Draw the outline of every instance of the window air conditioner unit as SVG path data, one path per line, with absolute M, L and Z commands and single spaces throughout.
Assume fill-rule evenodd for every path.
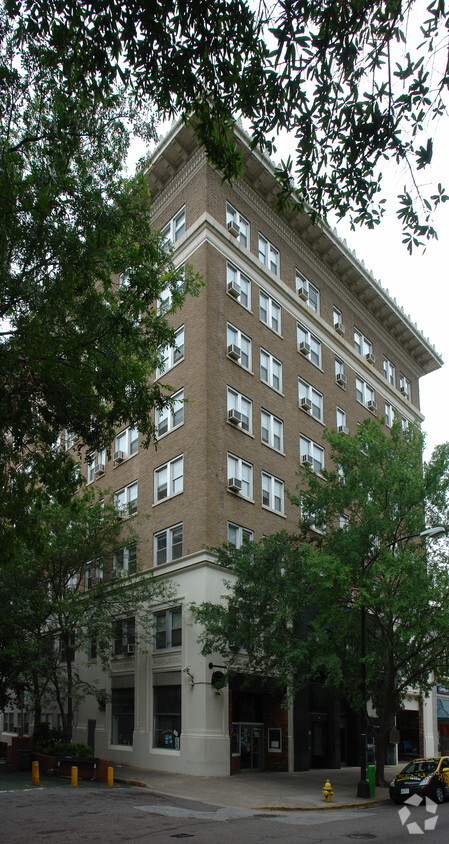
M 377 409 L 377 405 L 376 401 L 372 400 L 367 402 L 367 406 L 370 411 L 375 412 Z
M 128 655 L 134 654 L 135 650 L 135 647 L 134 643 L 124 643 L 122 647 L 122 653 Z
M 312 456 L 308 454 L 304 454 L 303 456 L 302 454 L 301 463 L 304 465 L 308 465 L 312 466 L 313 464 L 313 460 Z
M 337 321 L 334 325 L 334 329 L 336 332 L 342 336 L 344 336 L 345 330 L 343 323 L 339 321 Z
M 302 355 L 307 356 L 311 355 L 310 354 L 311 349 L 310 344 L 304 341 L 300 343 L 299 347 L 299 351 Z
M 126 456 L 124 451 L 120 450 L 118 450 L 113 453 L 113 462 L 117 464 L 123 462 Z
M 231 235 L 237 238 L 240 234 L 240 229 L 238 224 L 233 220 L 232 220 L 227 224 L 227 228 Z
M 230 281 L 227 286 L 227 290 L 230 295 L 237 299 L 240 296 L 241 292 L 240 286 L 234 281 Z
M 103 475 L 105 470 L 104 464 L 96 464 L 94 470 L 94 474 L 99 477 Z
M 312 404 L 309 398 L 303 396 L 300 400 L 300 408 L 308 412 L 312 409 Z
M 228 356 L 234 360 L 239 360 L 241 356 L 241 352 L 240 348 L 236 345 L 231 343 L 228 347 L 227 352 Z
M 336 381 L 340 386 L 344 386 L 347 382 L 347 378 L 345 374 L 341 373 L 337 373 L 336 377 Z
M 375 357 L 373 353 L 368 353 L 365 355 L 365 359 L 366 359 L 368 363 L 374 364 L 375 362 Z
M 349 434 L 349 429 L 348 427 L 344 425 L 340 425 L 337 429 L 338 433 L 344 434 L 347 435 Z
M 242 488 L 242 482 L 239 478 L 235 478 L 233 477 L 228 479 L 228 489 L 235 492 L 240 492 Z
M 400 390 L 401 394 L 405 397 L 407 397 L 407 389 L 405 384 L 401 382 L 400 386 Z
M 304 301 L 308 301 L 309 297 L 308 290 L 306 287 L 303 286 L 298 289 L 298 297 Z
M 110 573 L 110 579 L 119 579 L 123 578 L 127 576 L 127 571 L 123 569 L 113 569 Z
M 242 414 L 238 411 L 234 409 L 230 409 L 228 412 L 228 420 L 234 424 L 236 425 L 241 424 L 242 418 Z

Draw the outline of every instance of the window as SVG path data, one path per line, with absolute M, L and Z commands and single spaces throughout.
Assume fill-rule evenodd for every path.
M 347 532 L 349 528 L 349 518 L 346 514 L 341 514 L 339 518 L 339 527 L 343 532 Z
M 408 430 L 410 423 L 410 422 L 407 418 L 402 416 L 401 419 L 401 423 L 402 431 L 404 431 Z
M 342 313 L 340 309 L 335 306 L 333 308 L 333 327 L 339 334 L 343 335 L 345 331 L 344 328 L 342 318 Z
M 262 505 L 281 514 L 284 514 L 284 482 L 268 473 L 262 472 Z
M 137 547 L 136 543 L 133 543 L 128 546 L 123 547 L 114 551 L 113 558 L 113 572 L 126 572 L 130 575 L 136 571 L 136 551 Z
M 168 462 L 154 471 L 154 501 L 157 502 L 173 496 L 183 491 L 183 454 Z
M 229 483 L 231 481 L 237 481 L 240 485 L 234 491 L 238 492 L 244 497 L 251 499 L 253 498 L 253 465 L 234 455 L 228 453 L 227 460 L 228 489 L 230 488 Z
M 367 339 L 361 332 L 354 328 L 354 347 L 358 353 L 366 357 L 373 355 L 373 346 L 370 340 Z
M 250 542 L 254 541 L 254 535 L 253 531 L 228 521 L 228 543 L 238 549 L 242 546 L 245 540 L 250 541 Z
M 154 614 L 154 646 L 156 650 L 174 648 L 180 648 L 182 645 L 182 607 L 175 607 Z
M 153 690 L 153 746 L 157 748 L 180 751 L 181 719 L 181 693 L 180 672 L 160 672 L 158 682 L 163 683 L 165 677 L 171 680 L 174 674 L 179 679 L 179 683 L 167 685 L 154 685 Z
M 298 377 L 298 391 L 299 407 L 304 410 L 311 413 L 316 419 L 322 422 L 323 420 L 323 395 L 309 384 Z
M 259 234 L 258 246 L 259 250 L 259 260 L 275 274 L 279 276 L 280 260 L 280 255 L 278 250 L 263 236 Z
M 272 355 L 263 349 L 261 347 L 260 352 L 260 376 L 261 380 L 273 389 L 279 392 L 282 392 L 282 363 Z
M 263 443 L 280 452 L 283 452 L 283 421 L 267 411 L 261 409 L 261 438 Z
M 184 420 L 184 390 L 182 389 L 171 396 L 172 404 L 161 409 L 157 409 L 155 415 L 155 421 L 157 436 L 160 437 L 182 424 Z
M 383 373 L 385 378 L 388 382 L 390 384 L 394 387 L 395 385 L 395 365 L 390 362 L 388 358 L 384 357 L 383 360 Z
M 373 388 L 362 379 L 358 376 L 356 376 L 356 397 L 358 401 L 374 410 L 376 409 L 375 396 L 375 392 Z
M 106 459 L 106 449 L 104 448 L 90 455 L 88 459 L 87 479 L 88 483 L 93 482 L 96 478 L 100 477 L 104 474 Z
M 135 632 L 135 617 L 128 617 L 130 618 L 121 619 L 116 622 L 114 628 L 114 634 L 113 651 L 115 655 L 130 654 L 134 652 L 136 639 Z
M 65 446 L 66 450 L 72 448 L 77 439 L 75 435 L 72 431 L 66 430 L 65 437 Z
M 111 693 L 111 743 L 114 745 L 133 746 L 134 717 L 134 687 L 128 688 L 112 688 Z
M 182 523 L 159 532 L 154 535 L 154 558 L 156 565 L 161 565 L 168 562 L 171 562 L 182 557 L 183 537 L 183 525 Z
M 318 533 L 324 533 L 326 528 L 325 522 L 323 519 L 324 514 L 317 511 L 313 511 L 308 509 L 302 498 L 301 499 L 301 519 L 306 522 L 308 522 L 308 529 L 314 531 Z
M 5 711 L 3 714 L 3 720 L 4 722 L 3 731 L 9 733 L 15 733 L 15 711 Z
M 346 384 L 346 376 L 344 372 L 344 362 L 339 358 L 335 356 L 334 372 L 335 370 L 335 378 L 338 384 L 344 387 Z
M 184 358 L 184 326 L 181 326 L 175 333 L 175 344 L 172 346 L 168 346 L 162 347 L 159 351 L 159 364 L 156 370 L 156 376 L 157 378 L 169 370 Z
M 308 304 L 308 305 L 314 312 L 318 314 L 320 310 L 320 295 L 319 290 L 306 278 L 307 277 L 296 268 L 296 291 L 299 297 Z
M 114 460 L 117 462 L 138 452 L 138 429 L 129 427 L 117 435 L 115 439 L 115 447 Z
M 336 407 L 336 422 L 337 430 L 341 432 L 347 432 L 346 421 L 346 412 L 342 409 L 340 407 Z
M 229 262 L 227 264 L 227 275 L 226 280 L 228 293 L 240 303 L 243 306 L 249 310 L 251 307 L 251 282 L 250 278 Z
M 228 420 L 239 426 L 243 430 L 252 434 L 252 401 L 234 389 L 228 387 L 227 392 L 227 402 Z
M 277 333 L 280 334 L 281 330 L 281 307 L 278 303 L 262 290 L 260 290 L 259 297 L 259 309 L 260 321 Z
M 307 330 L 304 326 L 299 323 L 297 325 L 297 337 L 298 351 L 310 360 L 317 367 L 321 368 L 321 341 Z
M 133 514 L 137 512 L 138 490 L 138 483 L 137 481 L 115 492 L 114 499 L 114 505 L 121 515 L 124 516 Z
M 400 376 L 400 380 L 399 385 L 401 393 L 411 402 L 411 383 L 409 379 L 407 379 L 401 372 Z
M 249 248 L 250 242 L 250 223 L 227 201 L 226 210 L 226 223 L 228 228 L 236 237 L 243 246 Z
M 246 369 L 250 370 L 252 365 L 252 344 L 251 339 L 229 323 L 227 325 L 227 340 L 228 356 L 230 357 Z
M 186 216 L 185 215 L 185 207 L 183 207 L 161 231 L 161 234 L 167 245 L 176 243 L 185 231 Z
M 300 435 L 299 442 L 300 460 L 302 465 L 310 465 L 311 467 L 316 473 L 321 474 L 324 468 L 324 448 L 323 448 L 308 438 L 303 435 Z
M 90 589 L 98 585 L 103 577 L 103 567 L 101 563 L 97 561 L 98 562 L 87 562 L 85 570 L 85 588 Z
M 158 299 L 158 314 L 161 315 L 168 312 L 173 306 L 174 296 L 174 292 L 181 289 L 183 285 L 183 279 L 179 279 L 176 283 L 168 284 L 160 293 Z
M 385 402 L 385 424 L 390 428 L 391 428 L 396 418 L 396 410 L 389 402 Z

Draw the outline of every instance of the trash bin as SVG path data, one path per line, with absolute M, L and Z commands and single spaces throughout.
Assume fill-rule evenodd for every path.
M 375 772 L 376 768 L 375 765 L 367 765 L 367 777 L 369 784 L 370 793 L 370 797 L 375 797 Z
M 31 750 L 19 749 L 17 753 L 18 761 L 18 771 L 31 771 Z

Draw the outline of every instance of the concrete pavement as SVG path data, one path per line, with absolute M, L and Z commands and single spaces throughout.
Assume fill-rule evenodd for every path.
M 245 772 L 234 776 L 212 777 L 201 777 L 142 769 L 116 764 L 114 768 L 114 781 L 144 786 L 161 795 L 200 801 L 223 807 L 237 807 L 292 811 L 321 809 L 326 810 L 341 807 L 361 807 L 389 799 L 388 788 L 376 788 L 376 796 L 368 800 L 357 798 L 357 786 L 360 776 L 360 768 L 347 767 L 335 770 L 314 770 L 296 773 Z M 324 800 L 322 790 L 328 777 L 334 793 L 329 803 Z M 385 776 L 388 782 L 404 765 L 385 767 Z

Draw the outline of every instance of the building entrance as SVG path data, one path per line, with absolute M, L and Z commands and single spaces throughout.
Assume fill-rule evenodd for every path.
M 261 770 L 263 767 L 263 724 L 240 724 L 240 770 Z

